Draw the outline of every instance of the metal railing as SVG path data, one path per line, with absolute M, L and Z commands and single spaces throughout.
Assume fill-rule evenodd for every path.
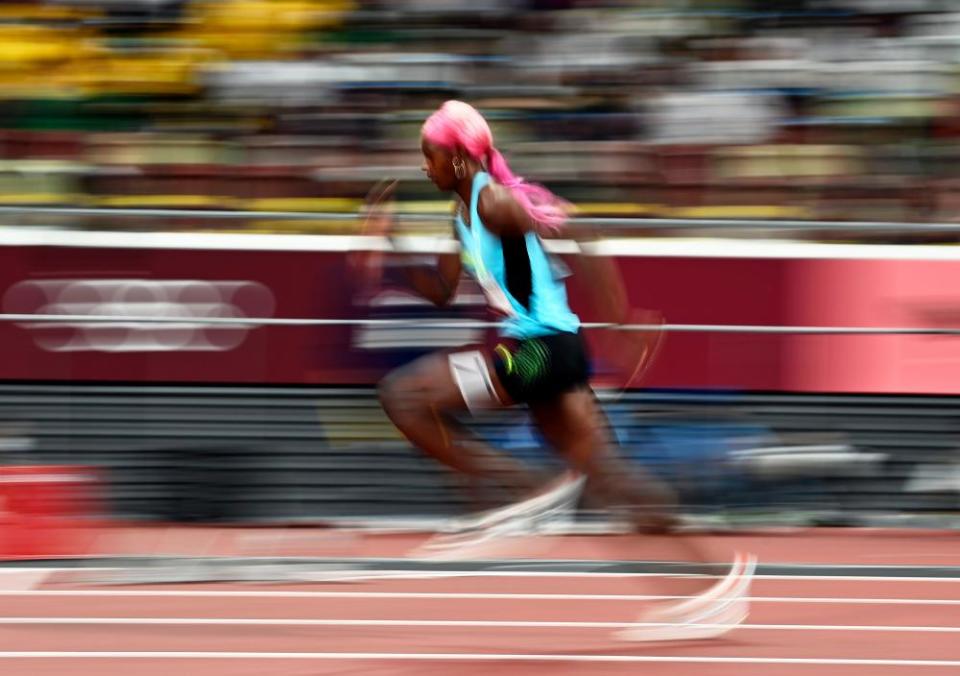
M 502 322 L 474 320 L 433 320 L 425 318 L 395 319 L 305 318 L 158 316 L 136 315 L 31 314 L 9 313 L 0 315 L 0 322 L 56 324 L 54 323 L 131 325 L 144 324 L 172 324 L 180 326 L 212 325 L 233 327 L 252 326 L 413 326 L 430 329 L 497 328 Z M 688 333 L 810 334 L 815 335 L 960 335 L 960 327 L 885 327 L 754 325 L 696 324 L 624 324 L 597 322 L 584 322 L 581 326 L 586 329 L 610 329 L 630 331 L 654 331 Z
M 784 220 L 704 219 L 681 219 L 618 217 L 596 217 L 584 216 L 573 219 L 572 224 L 608 229 L 612 231 L 638 229 L 671 231 L 748 229 L 752 230 L 821 232 L 826 231 L 852 231 L 866 233 L 960 233 L 960 223 L 881 222 Z M 24 215 L 62 217 L 189 219 L 224 220 L 284 220 L 288 221 L 309 220 L 361 220 L 364 214 L 355 212 L 267 211 L 172 209 L 106 208 L 31 206 L 0 206 L 0 216 Z M 395 216 L 400 223 L 449 223 L 451 216 L 446 214 L 422 214 L 400 213 Z

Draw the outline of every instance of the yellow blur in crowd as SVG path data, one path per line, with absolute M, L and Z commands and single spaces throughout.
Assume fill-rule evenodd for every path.
M 926 8 L 922 0 L 901 8 L 877 9 L 871 0 L 686 0 L 524 0 L 52 0 L 0 4 L 0 205 L 137 207 L 354 212 L 371 184 L 388 174 L 402 179 L 398 209 L 413 213 L 445 213 L 450 205 L 420 177 L 417 133 L 424 116 L 446 98 L 465 98 L 485 112 L 512 167 L 575 202 L 578 215 L 640 218 L 960 221 L 960 161 L 960 12 Z M 260 231 L 353 231 L 356 221 L 328 217 L 299 221 L 264 218 L 232 223 Z M 161 227 L 141 220 L 58 220 L 73 227 Z M 50 223 L 50 219 L 20 217 L 15 224 Z M 221 227 L 210 222 L 192 222 L 187 228 Z
M 348 0 L 239 0 L 235 1 L 194 2 L 187 7 L 179 26 L 169 31 L 156 31 L 132 45 L 113 46 L 108 35 L 84 24 L 103 17 L 102 10 L 43 4 L 17 4 L 0 7 L 0 19 L 36 20 L 40 25 L 9 24 L 0 26 L 0 97 L 9 98 L 90 95 L 114 93 L 164 94 L 196 92 L 198 85 L 197 70 L 208 64 L 236 58 L 263 59 L 295 55 L 305 33 L 334 25 L 351 4 Z

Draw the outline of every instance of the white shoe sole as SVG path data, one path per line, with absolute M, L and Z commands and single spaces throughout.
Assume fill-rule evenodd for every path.
M 505 539 L 534 535 L 551 525 L 558 525 L 571 518 L 585 483 L 585 477 L 570 473 L 556 487 L 546 492 L 528 499 L 482 515 L 456 523 L 456 528 L 433 538 L 412 553 L 412 557 L 437 561 L 464 560 L 496 555 L 505 549 Z
M 653 642 L 703 640 L 718 638 L 734 630 L 746 620 L 749 614 L 749 607 L 746 601 L 742 600 L 730 606 L 721 613 L 702 622 L 675 624 L 651 623 L 638 623 L 633 627 L 617 632 L 616 636 L 619 640 L 634 642 Z
M 756 557 L 749 555 L 743 558 L 738 554 L 730 573 L 716 585 L 700 596 L 684 602 L 676 607 L 677 621 L 643 622 L 615 633 L 620 640 L 635 642 L 701 640 L 717 638 L 728 633 L 744 622 L 749 614 L 748 594 L 757 563 Z
M 563 509 L 571 509 L 575 506 L 570 504 L 578 499 L 585 483 L 585 477 L 568 473 L 550 490 L 530 498 L 456 523 L 455 529 L 458 531 L 484 529 L 536 515 L 542 515 L 558 508 Z

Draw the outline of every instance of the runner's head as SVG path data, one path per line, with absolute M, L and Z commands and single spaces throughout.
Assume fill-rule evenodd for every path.
M 425 121 L 421 134 L 421 147 L 425 160 L 423 167 L 431 181 L 441 190 L 453 190 L 466 175 L 466 161 L 471 160 L 489 172 L 493 179 L 510 189 L 517 201 L 542 231 L 552 234 L 559 230 L 567 218 L 567 203 L 542 186 L 526 182 L 523 178 L 513 174 L 502 154 L 494 147 L 492 133 L 486 120 L 476 109 L 464 102 L 452 100 L 446 102 Z

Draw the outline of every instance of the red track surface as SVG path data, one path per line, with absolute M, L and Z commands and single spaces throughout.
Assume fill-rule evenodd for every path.
M 793 676 L 814 675 L 884 676 L 960 674 L 960 581 L 949 579 L 889 580 L 857 579 L 853 570 L 849 579 L 757 578 L 751 593 L 755 599 L 748 624 L 723 639 L 700 643 L 632 644 L 616 640 L 613 628 L 573 626 L 403 626 L 414 620 L 529 622 L 631 622 L 642 606 L 641 600 L 618 598 L 572 598 L 568 595 L 653 595 L 685 593 L 686 581 L 616 576 L 489 576 L 369 581 L 355 584 L 80 587 L 66 574 L 54 574 L 36 589 L 1 591 L 0 672 L 6 676 L 49 675 L 315 676 L 323 674 L 406 674 L 507 675 L 613 674 Z M 819 563 L 862 565 L 960 565 L 960 537 L 943 533 L 905 533 L 844 530 L 711 538 L 710 545 L 721 553 L 736 549 L 758 552 L 762 562 Z M 551 538 L 542 555 L 569 559 L 671 558 L 666 544 L 608 536 Z M 270 548 L 340 548 L 334 555 L 395 556 L 408 550 L 419 538 L 405 536 L 316 539 L 307 547 L 308 536 L 287 530 L 292 540 L 275 540 Z M 245 548 L 241 531 L 168 531 L 150 552 L 141 538 L 138 553 L 182 553 L 202 540 L 207 553 L 235 553 Z M 251 624 L 155 624 L 167 618 L 248 619 Z M 10 653 L 36 651 L 60 653 L 104 651 L 111 657 L 14 657 Z M 100 625 L 78 622 L 77 618 L 138 618 L 122 624 Z M 333 620 L 329 625 L 268 623 L 275 620 Z M 842 664 L 834 660 L 887 660 L 910 664 Z M 203 657 L 125 654 L 203 652 Z M 369 620 L 367 625 L 337 626 L 336 620 Z M 363 653 L 363 659 L 344 659 L 330 653 Z M 699 659 L 704 661 L 613 661 L 636 659 Z M 23 618 L 48 618 L 48 624 L 27 624 Z M 462 593 L 502 595 L 497 597 L 463 598 Z M 827 663 L 790 663 L 791 659 L 817 659 Z M 516 598 L 515 594 L 543 594 L 549 598 Z M 957 632 L 937 633 L 931 628 L 956 628 Z M 49 618 L 75 618 L 68 623 L 53 623 Z M 397 657 L 399 653 L 420 655 L 408 661 Z M 952 662 L 942 665 L 915 663 L 934 660 Z M 774 628 L 769 625 L 804 625 L 800 628 Z M 772 662 L 723 662 L 728 659 Z M 400 624 L 374 624 L 388 619 Z

